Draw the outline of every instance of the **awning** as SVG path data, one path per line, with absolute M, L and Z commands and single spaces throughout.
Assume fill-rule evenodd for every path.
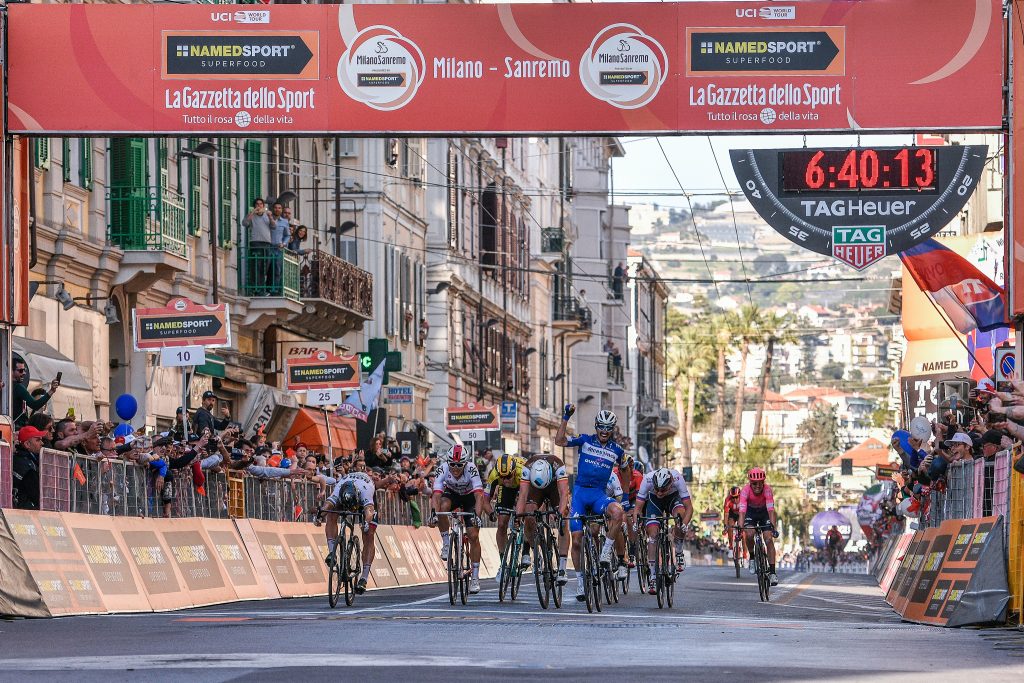
M 240 412 L 243 434 L 247 437 L 254 436 L 258 427 L 263 427 L 269 441 L 283 441 L 285 435 L 292 426 L 292 422 L 300 407 L 294 396 L 267 385 L 249 382 L 245 401 Z
M 448 446 L 454 445 L 455 443 L 454 439 L 444 431 L 439 428 L 436 429 L 425 423 L 417 421 L 413 421 L 416 426 L 426 430 L 442 441 L 441 442 Z
M 289 431 L 283 440 L 284 445 L 291 448 L 296 441 L 303 443 L 312 448 L 326 452 L 330 447 L 333 457 L 355 451 L 357 442 L 355 422 L 354 418 L 342 418 L 329 413 L 325 416 L 324 412 L 313 408 L 303 407 L 297 413 Z
M 97 416 L 92 386 L 74 362 L 46 343 L 31 339 L 14 336 L 12 340 L 12 350 L 26 361 L 30 377 L 29 387 L 30 391 L 40 386 L 47 387 L 58 373 L 62 373 L 61 386 L 43 410 L 59 419 L 64 416 L 70 407 L 74 409 L 76 420 L 95 420 Z

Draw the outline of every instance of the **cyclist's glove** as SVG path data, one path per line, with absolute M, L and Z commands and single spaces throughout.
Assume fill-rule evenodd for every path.
M 483 526 L 483 522 L 482 518 L 478 515 L 476 515 L 470 519 L 474 522 L 474 525 L 478 527 L 482 527 Z
M 432 513 L 429 518 L 427 522 L 428 526 L 432 527 L 436 526 L 438 519 L 436 513 Z
M 772 533 L 773 538 L 778 539 L 780 535 L 779 531 L 774 529 L 773 528 Z
M 370 529 L 370 523 L 364 520 L 361 526 L 364 533 L 368 532 Z
M 575 412 L 575 407 L 572 403 L 568 403 L 564 405 L 563 417 L 563 421 L 568 421 Z

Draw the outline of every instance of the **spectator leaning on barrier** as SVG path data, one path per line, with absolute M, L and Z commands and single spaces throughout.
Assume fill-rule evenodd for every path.
M 23 426 L 18 433 L 18 444 L 14 453 L 12 466 L 13 482 L 14 506 L 21 509 L 39 510 L 40 503 L 39 454 L 43 446 L 44 433 L 32 426 Z

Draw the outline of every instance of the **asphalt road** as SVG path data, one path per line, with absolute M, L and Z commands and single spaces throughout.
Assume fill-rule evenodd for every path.
M 36 620 L 0 621 L 0 680 L 43 680 L 108 681 L 145 679 L 203 681 L 266 680 L 450 681 L 559 679 L 566 680 L 898 680 L 1017 681 L 1024 679 L 1024 636 L 1010 629 L 947 629 L 905 624 L 886 606 L 874 582 L 868 576 L 784 573 L 770 605 L 760 603 L 751 576 L 735 579 L 729 568 L 691 567 L 683 574 L 673 609 L 658 610 L 655 599 L 633 590 L 616 604 L 593 616 L 570 596 L 561 610 L 539 608 L 530 574 L 516 603 L 499 604 L 493 579 L 465 606 L 450 607 L 443 585 L 374 591 L 359 597 L 352 608 L 329 609 L 325 598 L 238 603 L 168 613 Z

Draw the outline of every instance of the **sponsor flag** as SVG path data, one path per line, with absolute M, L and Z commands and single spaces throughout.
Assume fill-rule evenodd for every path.
M 921 290 L 925 292 L 931 301 L 944 312 L 958 332 L 965 335 L 973 330 L 987 331 L 1007 326 L 1007 303 L 1004 290 L 964 258 L 931 238 L 900 253 L 900 259 Z
M 376 409 L 381 391 L 386 361 L 381 361 L 379 365 L 361 385 L 359 390 L 351 393 L 346 399 L 344 403 L 336 409 L 335 414 L 344 417 L 353 417 L 362 421 L 367 421 L 369 413 Z

